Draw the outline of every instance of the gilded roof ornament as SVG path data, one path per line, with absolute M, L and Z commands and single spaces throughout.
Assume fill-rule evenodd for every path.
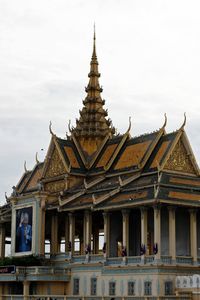
M 26 164 L 26 161 L 24 161 L 24 170 L 26 174 L 28 172 Z
M 40 162 L 38 159 L 38 153 L 37 151 L 35 156 L 36 164 L 39 164 Z
M 131 116 L 129 116 L 129 126 L 126 133 L 129 133 L 131 128 L 132 123 L 131 122 Z
M 8 199 L 7 192 L 5 192 L 5 197 L 7 203 L 8 201 Z
M 69 120 L 68 125 L 68 129 L 70 133 L 72 133 L 71 120 Z
M 184 119 L 183 123 L 180 128 L 179 130 L 184 130 L 184 128 L 186 124 L 186 111 L 184 114 Z
M 164 116 L 165 120 L 164 121 L 164 125 L 163 123 L 162 129 L 164 129 L 166 127 L 167 123 L 167 114 L 165 112 Z
M 50 121 L 49 127 L 49 131 L 52 136 L 56 136 L 55 135 L 52 130 L 52 122 Z

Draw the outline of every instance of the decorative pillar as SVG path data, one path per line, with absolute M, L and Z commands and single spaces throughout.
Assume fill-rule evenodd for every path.
M 143 207 L 141 209 L 141 254 L 144 259 L 145 252 L 146 254 L 147 246 L 147 208 Z
M 155 259 L 158 260 L 160 260 L 161 254 L 161 212 L 160 207 L 155 206 L 154 209 L 154 242 L 153 251 L 155 255 Z
M 94 254 L 98 254 L 99 250 L 99 228 L 94 228 L 93 233 L 93 252 Z
M 4 258 L 5 256 L 5 228 L 4 224 L 0 224 L 0 258 Z
M 65 253 L 68 253 L 69 251 L 69 219 L 67 214 L 65 217 Z
M 51 250 L 51 254 L 55 255 L 58 251 L 58 215 L 56 214 L 54 215 L 52 215 L 51 222 L 51 246 L 50 244 Z
M 85 232 L 85 239 L 84 244 L 85 248 L 85 252 L 89 252 L 87 253 L 85 254 L 90 254 L 91 250 L 91 239 L 92 223 L 92 216 L 91 211 L 87 210 L 86 210 L 84 214 Z
M 110 214 L 109 212 L 105 212 L 103 213 L 104 223 L 104 244 L 103 249 L 104 255 L 105 257 L 109 257 L 110 253 Z
M 69 213 L 69 250 L 71 257 L 74 253 L 74 247 L 75 231 L 75 215 L 73 213 Z
M 23 300 L 28 300 L 29 296 L 29 292 L 30 282 L 28 281 L 24 281 L 23 284 L 23 298 L 24 296 Z
M 169 216 L 169 254 L 174 262 L 176 261 L 176 216 L 175 212 L 176 208 L 171 206 L 169 208 L 168 206 Z
M 127 209 L 126 209 L 122 210 L 123 221 L 122 219 L 123 226 L 122 230 L 123 236 L 123 247 L 122 251 L 123 251 L 122 255 L 125 256 L 129 256 L 129 215 L 130 211 Z
M 40 213 L 39 230 L 39 235 L 38 233 L 39 239 L 39 254 L 41 255 L 45 255 L 45 225 L 46 213 L 45 209 L 46 201 L 46 197 L 42 197 L 42 195 L 40 199 L 39 197 L 40 205 Z
M 190 211 L 189 209 L 190 215 L 190 245 L 191 255 L 193 258 L 194 265 L 196 262 L 197 264 L 197 211 L 195 209 L 191 209 Z

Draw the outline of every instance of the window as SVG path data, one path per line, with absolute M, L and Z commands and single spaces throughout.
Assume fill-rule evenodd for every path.
M 74 295 L 78 295 L 79 293 L 79 279 L 78 278 L 74 278 L 73 283 L 73 293 Z
M 173 285 L 172 281 L 166 281 L 165 284 L 165 295 L 172 295 L 173 293 Z
M 91 295 L 96 295 L 97 291 L 97 278 L 91 278 Z
M 109 282 L 109 295 L 115 295 L 115 289 L 116 285 L 115 282 Z
M 144 294 L 147 295 L 151 295 L 152 293 L 152 283 L 150 281 L 146 281 L 145 283 L 144 281 Z
M 135 290 L 134 292 L 135 286 L 135 282 L 128 282 L 128 295 L 130 296 L 135 294 Z
M 75 237 L 74 242 L 74 251 L 76 252 L 80 252 L 80 239 L 77 237 Z

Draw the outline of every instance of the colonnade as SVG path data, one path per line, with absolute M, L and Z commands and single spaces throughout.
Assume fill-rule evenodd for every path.
M 163 255 L 170 256 L 172 261 L 176 261 L 176 257 L 182 255 L 180 252 L 181 242 L 177 249 L 177 240 L 180 238 L 177 236 L 176 219 L 178 215 L 179 207 L 171 206 L 165 208 L 167 211 L 167 241 L 163 242 L 167 244 L 167 250 L 163 253 L 164 243 L 162 246 L 163 240 L 162 221 L 161 207 L 157 206 L 152 207 L 143 207 L 137 208 L 139 221 L 137 226 L 139 231 L 138 248 L 137 254 L 133 254 L 133 251 L 130 251 L 130 244 L 135 237 L 133 233 L 132 224 L 132 220 L 133 216 L 131 214 L 133 210 L 129 209 L 123 209 L 116 214 L 116 218 L 120 217 L 119 222 L 115 220 L 116 223 L 120 232 L 120 239 L 122 246 L 122 256 L 139 255 L 145 258 L 145 255 L 152 254 L 152 245 L 155 259 L 160 260 L 162 254 Z M 106 257 L 117 256 L 117 252 L 111 255 L 111 247 L 113 250 L 113 229 L 116 230 L 113 226 L 111 220 L 115 219 L 115 215 L 116 211 L 105 211 L 101 213 L 102 222 L 102 226 L 101 230 L 103 233 L 104 244 L 100 252 L 99 249 L 98 242 L 99 236 L 99 228 L 95 231 L 94 225 L 92 229 L 94 213 L 89 210 L 85 210 L 83 213 L 83 239 L 81 252 L 82 254 L 89 253 L 97 254 L 103 252 Z M 200 235 L 197 231 L 197 209 L 186 209 L 188 218 L 182 223 L 188 222 L 187 237 L 188 235 L 188 251 L 186 255 L 192 257 L 194 263 L 197 262 L 198 256 L 198 240 L 200 244 Z M 65 252 L 69 253 L 73 256 L 75 253 L 75 245 L 76 219 L 77 217 L 75 212 L 69 212 L 64 215 L 64 226 Z M 56 254 L 60 251 L 58 238 L 59 226 L 59 213 L 51 215 L 50 254 Z M 0 224 L 0 256 L 2 259 L 5 255 L 5 228 L 4 224 Z M 151 247 L 151 253 L 147 252 L 149 234 L 148 229 L 149 222 L 153 223 L 153 227 Z M 152 211 L 151 221 L 149 218 L 148 210 Z M 91 247 L 92 237 L 93 239 L 93 250 L 91 253 Z M 45 238 L 39 242 L 41 243 L 45 243 Z M 180 235 L 184 236 L 185 232 L 180 232 Z M 44 224 L 42 224 L 42 229 L 44 232 Z M 39 247 L 44 250 L 45 247 Z
M 154 229 L 153 234 L 153 251 L 155 259 L 159 261 L 161 257 L 162 244 L 161 233 L 162 222 L 161 215 L 161 209 L 159 206 L 155 206 L 150 209 L 153 209 L 153 216 L 152 220 Z M 167 219 L 168 227 L 168 253 L 164 255 L 171 256 L 172 261 L 175 261 L 177 256 L 176 249 L 176 207 L 171 206 L 166 208 L 168 211 L 168 221 Z M 70 253 L 73 256 L 75 252 L 74 244 L 75 236 L 75 223 L 76 213 L 71 212 L 66 214 L 65 225 L 65 251 Z M 121 230 L 122 234 L 122 256 L 129 256 L 129 246 L 130 238 L 134 239 L 134 235 L 130 237 L 130 209 L 123 209 L 121 212 L 121 222 L 122 226 Z M 151 208 L 145 207 L 140 207 L 140 245 L 141 249 L 139 254 L 143 257 L 150 253 L 147 253 L 148 237 L 148 210 Z M 189 220 L 190 242 L 190 255 L 193 259 L 194 262 L 197 262 L 197 210 L 193 209 L 188 209 L 189 215 Z M 84 211 L 83 224 L 83 248 L 82 254 L 87 253 L 91 253 L 92 225 L 92 212 L 88 210 Z M 109 257 L 110 255 L 112 229 L 110 220 L 114 215 L 115 212 L 111 211 L 102 212 L 104 237 L 104 242 L 103 251 L 105 256 Z M 56 242 L 57 236 L 57 222 L 54 215 L 52 218 L 52 224 L 51 253 L 54 254 L 58 252 L 56 246 L 59 242 Z M 93 253 L 97 254 L 99 249 L 93 249 Z

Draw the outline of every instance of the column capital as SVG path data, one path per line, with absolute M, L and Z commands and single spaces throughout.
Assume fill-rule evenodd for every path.
M 71 217 L 73 217 L 75 215 L 74 212 L 70 211 L 69 213 L 68 211 L 68 216 Z
M 111 215 L 111 212 L 109 211 L 104 211 L 102 214 L 104 218 L 106 218 Z
M 154 210 L 161 210 L 161 204 L 155 204 L 152 206 Z
M 177 208 L 176 206 L 170 205 L 168 206 L 167 207 L 168 211 L 174 211 L 175 212 Z
M 190 214 L 197 214 L 197 208 L 189 208 L 188 210 Z
M 91 215 L 92 211 L 91 213 L 91 210 L 87 209 L 85 210 L 84 211 L 84 215 L 86 216 Z
M 141 212 L 148 211 L 149 207 L 145 206 L 142 206 L 139 208 Z
M 121 211 L 123 216 L 128 216 L 130 213 L 130 209 L 122 209 Z

